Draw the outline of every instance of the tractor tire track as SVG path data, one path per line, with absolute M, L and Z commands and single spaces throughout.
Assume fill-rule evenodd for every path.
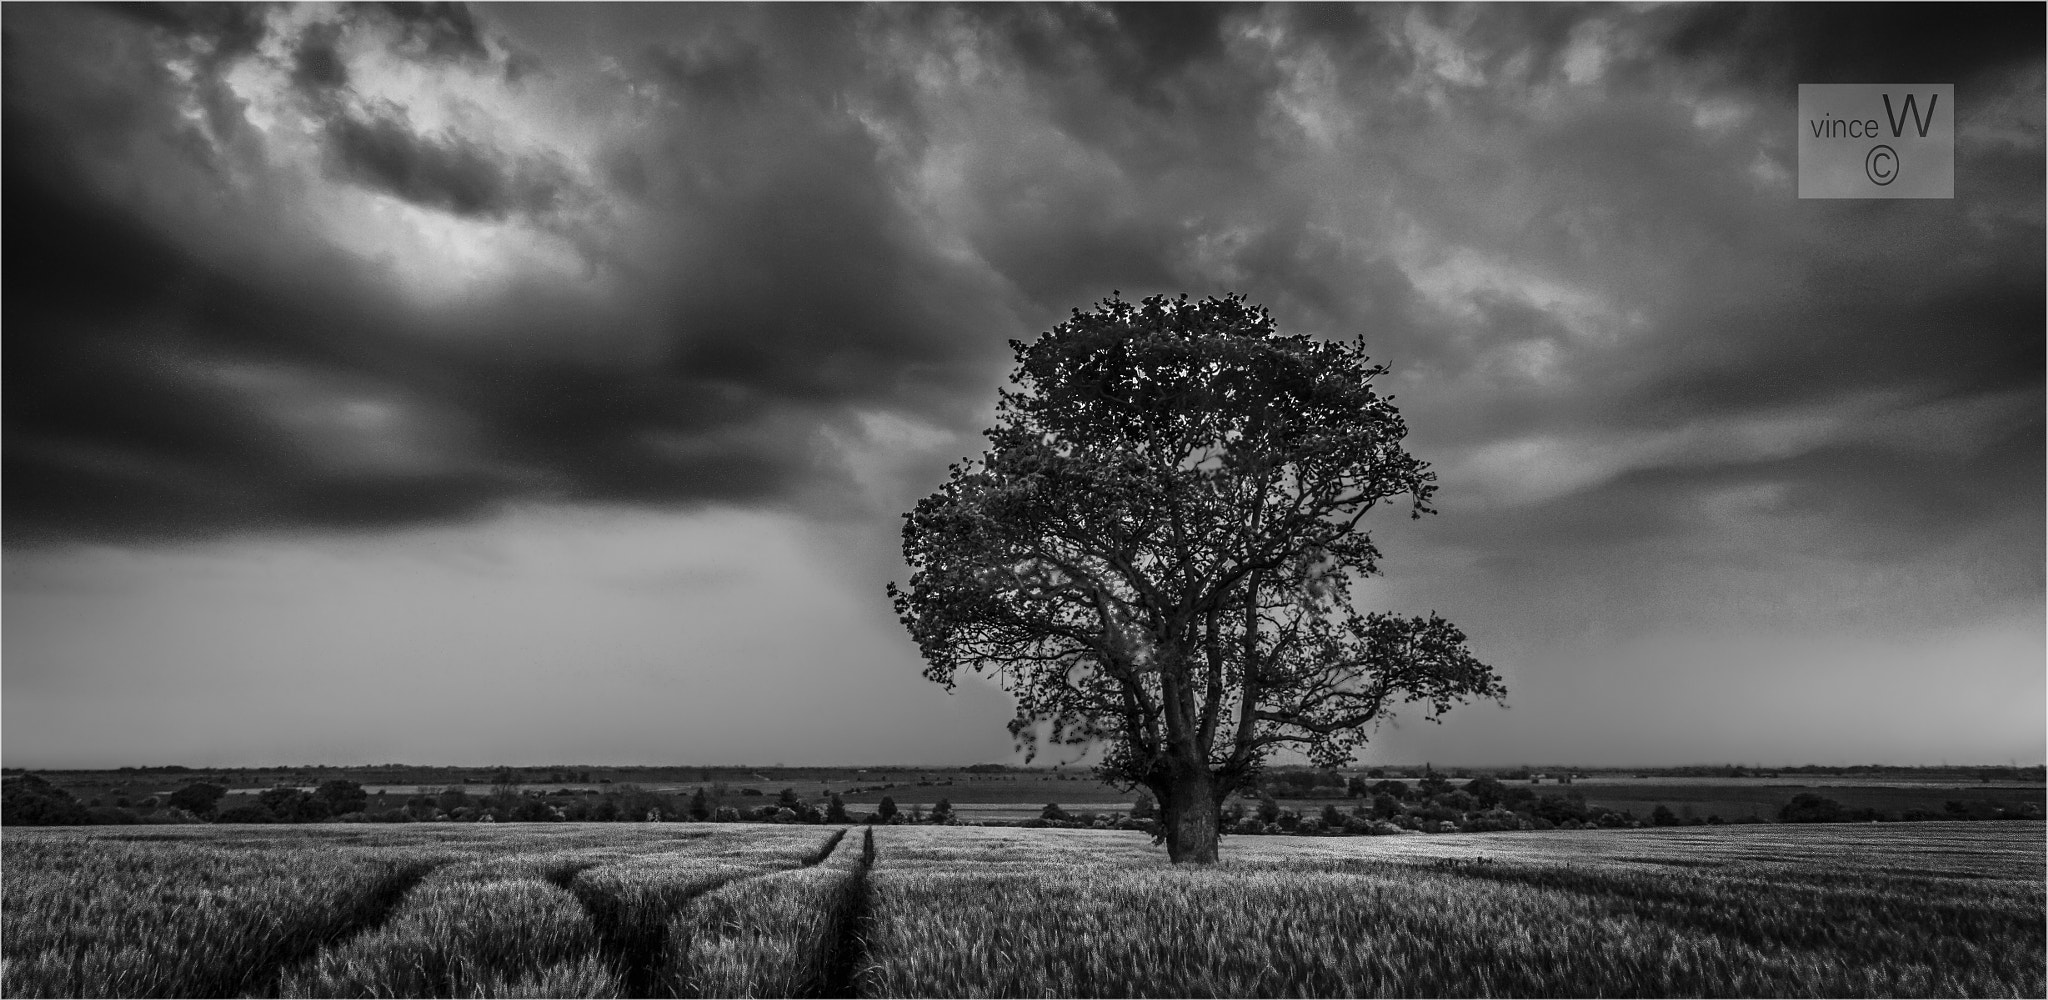
M 653 908 L 633 907 L 599 886 L 575 878 L 583 869 L 579 867 L 558 884 L 575 896 L 593 922 L 604 959 L 619 975 L 624 999 L 643 1000 L 657 996 L 657 973 L 668 945 L 668 927 L 674 915 L 696 898 L 734 884 L 770 875 L 790 869 L 728 876 L 700 883 Z M 800 860 L 799 868 L 813 867 L 830 857 L 843 840 L 847 830 L 840 829 L 815 852 Z
M 294 969 L 315 959 L 324 949 L 342 945 L 361 935 L 374 932 L 388 922 L 414 888 L 436 870 L 451 862 L 442 859 L 401 863 L 379 880 L 353 910 L 333 925 L 315 932 L 283 941 L 269 959 L 248 970 L 238 983 L 227 984 L 212 994 L 220 996 L 277 996 L 285 976 Z
M 860 995 L 860 973 L 866 962 L 866 947 L 872 924 L 870 873 L 876 854 L 872 826 L 865 830 L 861 859 L 842 890 L 842 896 L 834 910 L 823 946 L 828 950 L 825 962 L 826 974 L 818 995 L 823 998 L 854 998 Z

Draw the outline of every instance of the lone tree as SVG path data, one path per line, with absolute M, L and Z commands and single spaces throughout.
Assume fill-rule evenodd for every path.
M 1414 517 L 1431 512 L 1434 474 L 1401 447 L 1406 424 L 1372 383 L 1387 368 L 1369 363 L 1362 346 L 1280 335 L 1267 312 L 1237 296 L 1194 301 L 1154 296 L 1135 304 L 1114 297 L 1027 343 L 1011 342 L 1018 360 L 983 457 L 951 467 L 947 483 L 905 515 L 904 554 L 913 573 L 906 587 L 889 586 L 894 606 L 927 661 L 925 677 L 952 688 L 961 669 L 995 678 L 1018 699 L 1010 732 L 1031 753 L 1041 741 L 1102 746 L 1101 778 L 1151 790 L 1161 804 L 1162 836 L 1173 862 L 1214 862 L 1223 798 L 1253 782 L 1269 754 L 1286 747 L 1330 768 L 1348 761 L 1374 725 L 1405 703 L 1419 702 L 1430 720 L 1468 698 L 1504 696 L 1498 677 L 1465 649 L 1465 634 L 1443 619 L 1357 613 L 1350 605 L 1351 581 L 1375 574 L 1380 554 L 1359 524 L 1368 511 L 1404 498 Z

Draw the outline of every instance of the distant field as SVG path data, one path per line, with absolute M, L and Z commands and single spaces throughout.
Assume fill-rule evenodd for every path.
M 1144 835 L 1115 831 L 901 826 L 864 828 L 675 824 L 176 827 L 9 830 L 0 850 L 5 963 L 0 990 L 9 996 L 515 996 L 1846 995 L 2042 996 L 2044 989 L 2044 827 L 2038 822 L 1716 827 L 1349 838 L 1242 837 L 1225 840 L 1225 863 L 1207 870 L 1174 869 Z

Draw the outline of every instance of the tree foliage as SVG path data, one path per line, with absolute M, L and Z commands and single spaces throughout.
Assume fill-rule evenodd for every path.
M 82 825 L 92 822 L 90 811 L 67 791 L 32 773 L 7 777 L 0 785 L 0 823 L 9 826 Z
M 208 782 L 193 782 L 172 793 L 167 800 L 168 806 L 183 809 L 199 817 L 210 817 L 215 811 L 221 798 L 226 795 L 227 789 L 220 785 Z
M 1429 511 L 1435 476 L 1402 446 L 1406 424 L 1372 382 L 1385 372 L 1358 345 L 1281 335 L 1266 312 L 1238 297 L 1194 301 L 1154 296 L 1136 304 L 1112 298 L 1028 343 L 1013 342 L 1017 363 L 982 458 L 952 466 L 947 482 L 906 516 L 903 553 L 913 572 L 907 587 L 889 587 L 896 610 L 926 659 L 925 676 L 950 688 L 962 669 L 996 678 L 1018 701 L 1010 732 L 1031 753 L 1044 742 L 1102 745 L 1104 778 L 1157 791 L 1169 821 L 1246 784 L 1276 750 L 1292 750 L 1327 768 L 1348 761 L 1375 725 L 1402 704 L 1417 703 L 1431 720 L 1464 699 L 1503 696 L 1497 676 L 1465 650 L 1463 633 L 1442 618 L 1357 612 L 1349 601 L 1352 582 L 1377 573 L 1380 553 L 1359 523 L 1369 511 L 1401 503 L 1416 518 Z
M 330 812 L 337 815 L 361 811 L 367 806 L 368 795 L 359 783 L 344 779 L 332 779 L 321 784 L 313 794 L 325 802 Z

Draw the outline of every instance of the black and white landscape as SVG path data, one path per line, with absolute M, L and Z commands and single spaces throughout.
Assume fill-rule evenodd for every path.
M 1873 995 L 2038 995 L 2043 987 L 2043 764 L 2048 761 L 2043 9 L 2038 5 L 135 5 L 8 5 L 4 28 L 4 693 L 7 995 Z M 1953 85 L 1954 198 L 1799 199 L 1800 84 Z M 111 943 L 79 901 L 152 931 Z

